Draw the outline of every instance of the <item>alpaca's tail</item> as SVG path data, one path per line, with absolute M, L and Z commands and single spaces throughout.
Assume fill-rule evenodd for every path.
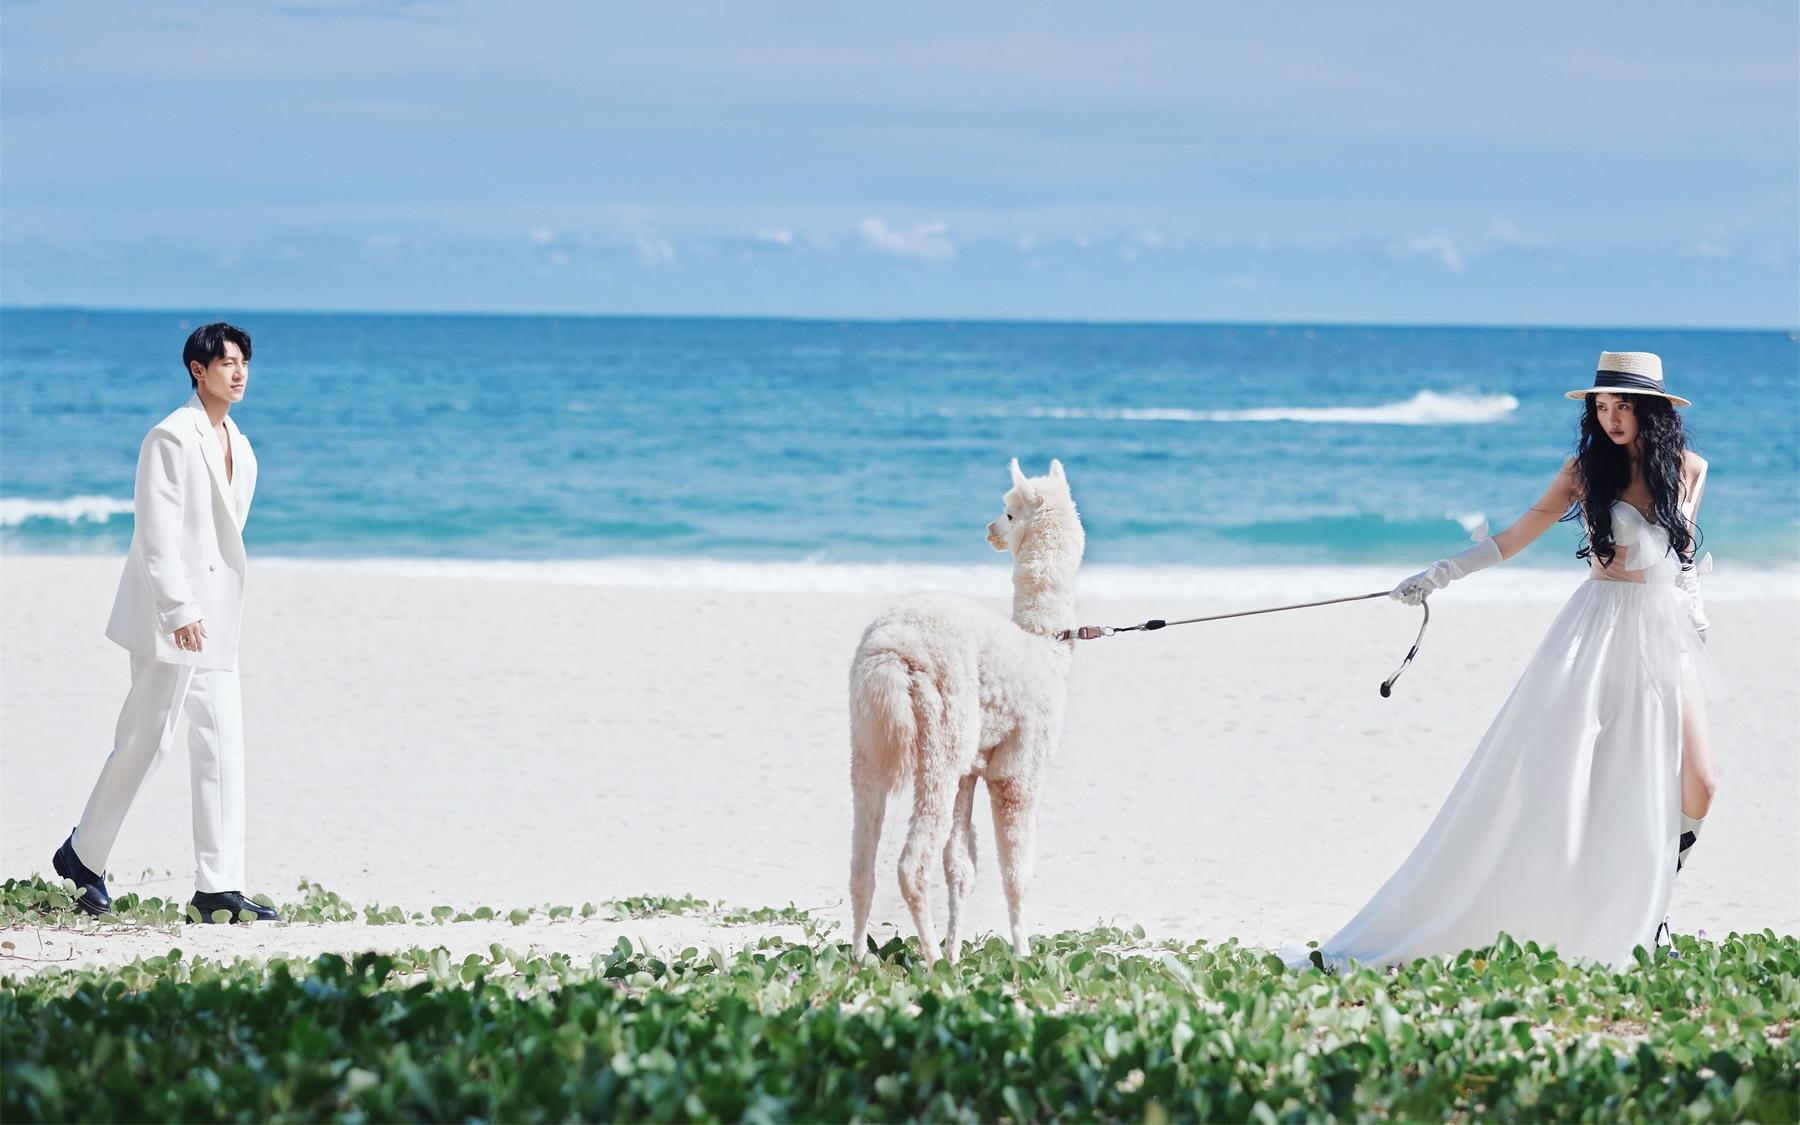
M 851 781 L 853 801 L 853 820 L 850 888 L 853 918 L 850 949 L 852 956 L 861 959 L 865 946 L 875 882 L 875 860 L 888 796 L 912 773 L 917 726 L 911 688 L 911 670 L 899 655 L 886 649 L 859 649 L 850 674 L 850 704 L 852 735 Z
M 904 783 L 913 769 L 914 747 L 918 734 L 911 688 L 911 669 L 899 655 L 889 650 L 860 651 L 852 667 L 850 690 L 853 786 L 886 796 Z

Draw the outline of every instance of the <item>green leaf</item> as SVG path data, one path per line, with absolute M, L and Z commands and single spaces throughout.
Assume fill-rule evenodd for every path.
M 1191 1025 L 1185 1019 L 1177 1021 L 1171 1036 L 1171 1044 L 1173 1052 L 1179 1057 L 1186 1047 L 1195 1037 L 1195 1032 Z
M 1512 1037 L 1521 1049 L 1528 1052 L 1532 1050 L 1534 1041 L 1531 1029 L 1524 1021 L 1512 1023 L 1510 1030 Z

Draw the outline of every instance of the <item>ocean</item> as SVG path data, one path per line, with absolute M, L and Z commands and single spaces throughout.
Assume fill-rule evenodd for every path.
M 1085 520 L 1089 565 L 1124 590 L 1139 578 L 1346 568 L 1402 576 L 1462 547 L 1484 518 L 1497 531 L 1535 500 L 1573 446 L 1579 407 L 1561 392 L 1588 384 L 1603 348 L 1661 353 L 1671 386 L 1696 401 L 1684 414 L 1693 444 L 1713 465 L 1700 524 L 1720 570 L 1767 575 L 1792 592 L 1800 564 L 1800 337 L 1783 331 L 1012 323 L 0 310 L 0 551 L 119 554 L 129 542 L 135 455 L 146 428 L 190 395 L 179 352 L 191 326 L 221 316 L 249 330 L 255 343 L 248 396 L 233 416 L 255 445 L 262 473 L 246 539 L 253 557 L 485 572 L 842 588 L 901 586 L 999 565 L 982 534 L 1008 484 L 1009 457 L 1036 474 L 1061 458 Z M 1511 565 L 1578 573 L 1576 528 L 1562 524 Z

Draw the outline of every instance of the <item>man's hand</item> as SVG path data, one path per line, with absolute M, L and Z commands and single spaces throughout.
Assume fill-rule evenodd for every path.
M 173 635 L 177 647 L 188 651 L 199 652 L 203 650 L 203 640 L 207 634 L 202 621 L 196 621 L 175 631 Z

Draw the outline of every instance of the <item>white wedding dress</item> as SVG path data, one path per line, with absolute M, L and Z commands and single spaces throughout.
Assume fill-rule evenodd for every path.
M 1689 617 L 1687 597 L 1676 585 L 1680 563 L 1668 548 L 1666 531 L 1623 500 L 1613 507 L 1616 556 L 1609 569 L 1592 560 L 1590 573 L 1559 614 L 1422 840 L 1368 904 L 1318 948 L 1327 964 L 1389 965 L 1491 944 L 1500 933 L 1554 947 L 1564 959 L 1627 964 L 1637 945 L 1651 946 L 1674 886 L 1679 832 L 1682 689 L 1720 698 L 1723 686 Z M 1310 963 L 1313 949 L 1289 943 L 1280 954 L 1294 968 Z

